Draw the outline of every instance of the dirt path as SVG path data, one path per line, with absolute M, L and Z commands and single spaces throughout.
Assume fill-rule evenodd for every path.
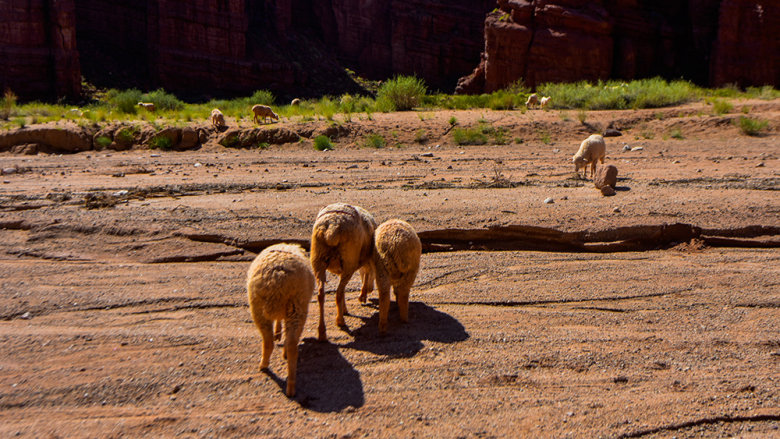
M 0 435 L 25 437 L 226 436 L 309 437 L 770 437 L 780 434 L 780 237 L 780 142 L 775 131 L 761 137 L 746 137 L 700 104 L 654 111 L 589 113 L 588 124 L 622 126 L 625 135 L 608 139 L 608 161 L 620 170 L 617 196 L 604 198 L 591 184 L 574 178 L 571 157 L 587 128 L 560 112 L 441 112 L 376 115 L 372 121 L 352 121 L 363 131 L 396 132 L 401 148 L 365 149 L 346 142 L 330 152 L 314 152 L 307 143 L 258 150 L 230 150 L 212 145 L 191 153 L 132 151 L 29 156 L 0 155 L 0 167 L 19 170 L 1 177 L 0 199 Z M 337 200 L 363 205 L 380 221 L 400 216 L 416 226 L 426 246 L 421 272 L 412 291 L 411 322 L 402 326 L 392 306 L 388 337 L 378 337 L 376 292 L 367 307 L 357 304 L 357 279 L 348 286 L 348 332 L 336 329 L 331 294 L 327 303 L 329 344 L 315 342 L 316 313 L 311 313 L 304 332 L 295 400 L 284 397 L 285 363 L 275 351 L 270 374 L 259 373 L 260 339 L 247 311 L 243 277 L 256 251 L 279 239 L 306 243 L 318 208 Z M 454 114 L 463 127 L 482 118 L 507 128 L 512 144 L 456 147 L 449 135 L 418 145 L 413 139 L 420 125 L 439 131 Z M 753 113 L 779 126 L 780 105 L 773 101 L 752 103 Z M 685 138 L 663 138 L 672 126 L 681 128 Z M 551 137 L 547 144 L 537 136 L 542 129 Z M 641 150 L 622 152 L 624 142 Z

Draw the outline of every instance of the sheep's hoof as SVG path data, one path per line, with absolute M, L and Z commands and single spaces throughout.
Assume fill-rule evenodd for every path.
M 289 383 L 287 386 L 286 393 L 286 394 L 288 398 L 292 398 L 295 397 L 295 392 L 296 394 L 294 387 L 290 387 Z
M 322 342 L 326 342 L 328 341 L 326 333 L 324 330 L 320 330 L 318 334 L 318 341 Z
M 261 362 L 259 369 L 261 370 L 259 371 L 269 371 L 269 364 L 265 364 L 264 366 Z
M 361 304 L 365 304 L 367 301 L 367 294 L 364 293 L 359 296 L 359 301 Z

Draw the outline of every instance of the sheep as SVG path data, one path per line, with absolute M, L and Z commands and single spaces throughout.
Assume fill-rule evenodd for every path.
M 150 103 L 138 102 L 137 105 L 142 108 L 150 112 L 155 112 L 155 105 L 154 103 Z
M 365 304 L 368 293 L 373 290 L 374 280 L 374 270 L 372 258 L 373 236 L 376 225 L 374 218 L 363 208 L 342 203 L 334 203 L 320 210 L 314 223 L 311 240 L 311 261 L 317 285 L 320 319 L 318 329 L 318 340 L 327 341 L 324 319 L 324 287 L 327 271 L 341 276 L 336 292 L 337 317 L 336 325 L 345 326 L 344 316 L 347 312 L 344 294 L 346 286 L 355 271 L 360 270 L 362 284 L 360 302 Z
M 301 102 L 301 99 L 297 98 L 295 98 L 291 101 L 290 105 L 293 106 L 299 106 Z
M 536 106 L 539 105 L 539 99 L 536 93 L 532 93 L 528 98 L 526 102 L 526 107 L 530 109 L 532 106 Z
M 258 120 L 261 116 L 264 124 L 267 118 L 279 120 L 279 116 L 268 106 L 258 104 L 252 107 L 252 111 L 254 114 L 254 123 L 258 124 Z
M 283 355 L 287 360 L 288 373 L 286 391 L 287 397 L 294 397 L 295 391 L 298 351 L 298 346 L 307 316 L 314 288 L 314 276 L 303 249 L 297 244 L 277 244 L 266 248 L 256 257 L 250 266 L 247 276 L 247 288 L 250 313 L 262 337 L 262 357 L 260 365 L 261 370 L 266 370 L 270 362 L 270 357 L 274 347 L 274 339 L 281 339 L 281 320 L 285 320 L 285 330 L 286 334 Z M 272 334 L 272 323 L 276 321 L 276 333 Z
M 551 98 L 552 97 L 546 96 L 544 97 L 542 97 L 540 101 L 540 105 L 541 109 L 545 109 L 547 106 Z
M 218 109 L 214 108 L 211 113 L 210 120 L 215 129 L 220 129 L 226 125 L 224 114 Z
M 412 226 L 403 220 L 392 219 L 383 223 L 376 228 L 374 235 L 374 250 L 373 255 L 377 288 L 379 292 L 379 334 L 386 334 L 390 297 L 390 288 L 392 285 L 398 306 L 401 322 L 408 322 L 408 312 L 409 294 L 419 269 L 421 253 L 421 241 Z
M 598 134 L 593 134 L 583 141 L 579 149 L 572 159 L 575 165 L 575 171 L 579 178 L 579 170 L 581 167 L 585 169 L 583 178 L 586 178 L 587 174 L 587 165 L 591 163 L 591 177 L 595 176 L 597 161 L 599 161 L 603 164 L 604 162 L 606 147 L 603 137 Z

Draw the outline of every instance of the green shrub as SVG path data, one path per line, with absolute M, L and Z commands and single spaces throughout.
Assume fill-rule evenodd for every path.
M 177 97 L 166 92 L 162 89 L 157 89 L 157 90 L 147 93 L 142 96 L 141 101 L 154 103 L 156 111 L 179 111 L 184 107 L 184 103 L 176 98 Z
M 684 139 L 684 137 L 682 133 L 680 128 L 674 127 L 670 132 L 670 137 L 680 140 Z
M 426 94 L 427 88 L 422 80 L 412 76 L 398 76 L 385 82 L 380 88 L 377 94 L 377 101 L 391 104 L 393 110 L 400 111 L 405 111 L 410 110 L 421 104 L 423 98 Z
M 115 138 L 118 143 L 127 144 L 131 144 L 135 142 L 135 137 L 137 133 L 137 128 L 123 128 L 115 134 Z
M 121 91 L 115 89 L 111 89 L 106 93 L 106 98 L 109 103 L 121 113 L 130 114 L 136 114 L 138 109 L 138 102 L 142 101 L 143 93 L 137 89 L 132 89 Z
M 167 137 L 163 136 L 158 136 L 152 138 L 149 143 L 150 148 L 154 149 L 169 150 L 173 148 L 173 143 L 171 139 Z
M 765 120 L 756 119 L 743 116 L 741 116 L 736 120 L 737 124 L 742 132 L 747 135 L 752 136 L 757 136 L 768 126 L 769 122 Z
M 274 104 L 275 100 L 274 95 L 270 91 L 266 90 L 256 90 L 249 98 L 249 106 L 258 104 L 270 106 Z
M 376 149 L 386 147 L 387 143 L 383 136 L 376 133 L 373 133 L 366 136 L 362 141 L 361 146 L 367 148 L 374 148 Z
M 98 136 L 95 140 L 96 145 L 100 147 L 102 149 L 104 149 L 111 145 L 112 141 L 110 137 L 104 136 Z
M 314 149 L 320 151 L 334 150 L 334 147 L 329 137 L 325 135 L 320 135 L 314 138 Z
M 428 141 L 428 134 L 427 130 L 423 129 L 418 129 L 415 133 L 415 142 L 418 143 L 424 143 Z
M 333 115 L 337 112 L 338 108 L 338 104 L 334 101 L 327 97 L 323 97 L 319 102 L 315 103 L 314 107 L 314 111 L 316 114 L 324 116 L 328 120 L 333 120 Z
M 718 99 L 712 99 L 710 102 L 713 108 L 713 113 L 717 115 L 722 115 L 729 112 L 733 109 L 733 105 L 727 101 L 722 100 Z
M 458 121 L 456 120 L 458 119 L 453 116 L 448 121 L 451 126 L 453 126 L 457 125 Z
M 15 106 L 17 101 L 17 97 L 10 89 L 6 89 L 0 102 L 0 119 L 4 120 L 8 120 Z
M 684 81 L 676 81 L 668 82 L 660 78 L 633 80 L 627 83 L 616 81 L 600 81 L 593 83 L 583 81 L 575 83 L 544 84 L 539 87 L 539 93 L 551 97 L 557 108 L 578 108 L 594 110 L 611 109 L 644 108 L 653 108 L 681 104 L 689 101 L 695 98 L 699 92 L 698 88 L 690 82 Z
M 478 127 L 466 128 L 455 128 L 453 131 L 453 141 L 458 145 L 483 145 L 488 143 L 488 137 L 483 125 Z

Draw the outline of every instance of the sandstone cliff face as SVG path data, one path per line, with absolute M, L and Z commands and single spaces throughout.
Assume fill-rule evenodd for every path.
M 81 91 L 79 57 L 76 48 L 74 7 L 73 0 L 0 0 L 0 91 L 8 88 L 25 97 L 40 98 L 55 96 L 78 96 Z
M 780 34 L 780 4 L 766 0 L 653 0 L 498 0 L 500 11 L 489 14 L 485 22 L 485 47 L 480 64 L 471 75 L 461 78 L 457 90 L 462 93 L 476 93 L 500 89 L 521 78 L 531 87 L 547 82 L 565 82 L 614 78 L 628 79 L 658 76 L 669 78 L 685 77 L 701 84 L 718 85 L 734 82 L 742 86 L 770 84 L 777 85 L 780 81 L 779 48 Z

